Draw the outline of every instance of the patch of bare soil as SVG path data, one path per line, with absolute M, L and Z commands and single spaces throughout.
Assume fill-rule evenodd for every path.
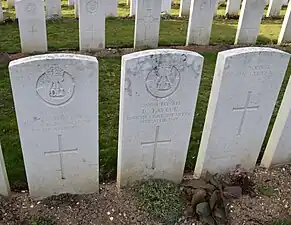
M 88 195 L 73 195 L 63 194 L 58 196 L 54 196 L 40 201 L 34 200 L 29 197 L 27 192 L 15 193 L 7 200 L 1 199 L 0 204 L 0 225 L 30 225 L 29 221 L 33 218 L 38 217 L 51 218 L 56 222 L 52 225 L 99 225 L 136 224 L 157 225 L 162 224 L 151 217 L 139 204 L 135 195 L 131 189 L 117 190 L 115 183 L 109 183 L 100 185 L 100 193 Z M 227 217 L 225 223 L 233 225 L 268 225 L 272 221 L 280 219 L 291 219 L 291 166 L 283 166 L 269 170 L 257 168 L 251 176 L 240 180 L 242 183 L 236 183 L 236 185 L 240 185 L 241 189 L 234 189 L 227 186 L 222 190 L 222 186 L 214 180 L 206 181 L 196 180 L 186 179 L 180 190 L 187 190 L 187 186 L 194 190 L 191 204 L 197 204 L 201 196 L 204 202 L 193 212 L 186 211 L 177 225 L 202 225 L 202 223 L 197 221 L 197 212 L 199 217 L 208 210 L 208 206 L 204 207 L 208 202 L 210 210 L 215 208 L 213 203 L 219 202 L 213 193 L 218 192 L 224 195 L 232 193 L 231 200 L 225 207 Z M 223 178 L 224 181 L 233 178 L 233 174 Z M 225 224 L 223 223 L 213 223 L 217 218 L 218 213 L 210 224 Z M 209 192 L 211 194 L 208 199 Z
M 289 165 L 287 166 L 279 167 L 268 170 L 261 168 L 257 168 L 251 178 L 252 181 L 255 185 L 254 189 L 255 193 L 255 196 L 244 195 L 241 199 L 235 199 L 232 203 L 228 205 L 229 215 L 228 213 L 230 224 L 251 225 L 266 225 L 275 220 L 282 219 L 289 219 L 291 223 L 291 166 Z
M 134 194 L 129 190 L 118 191 L 114 182 L 109 184 L 102 184 L 100 188 L 100 193 L 85 195 L 72 195 L 64 194 L 52 197 L 39 201 L 34 200 L 29 197 L 27 192 L 18 193 L 14 193 L 9 200 L 2 199 L 0 203 L 0 225 L 29 225 L 32 218 L 39 217 L 50 218 L 57 223 L 55 225 L 105 225 L 138 224 L 155 225 L 162 224 L 157 221 L 153 220 L 147 212 L 143 211 L 137 202 Z M 184 217 L 180 219 L 179 225 L 198 225 L 197 221 L 193 218 L 188 219 Z

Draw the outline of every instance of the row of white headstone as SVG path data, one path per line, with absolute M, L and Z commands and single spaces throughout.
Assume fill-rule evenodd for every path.
M 46 24 L 44 10 L 44 2 L 41 0 L 18 0 L 16 3 L 16 9 L 18 16 L 22 52 L 28 53 L 35 52 L 47 52 L 47 43 Z M 106 8 L 105 0 L 79 0 L 77 9 L 79 17 L 79 43 L 81 51 L 93 51 L 105 48 L 105 19 L 104 8 Z M 137 0 L 136 5 L 134 44 L 134 48 L 147 47 L 157 48 L 159 42 L 160 16 L 162 4 L 162 0 Z M 208 45 L 210 40 L 214 11 L 216 8 L 216 1 L 208 0 L 196 0 L 192 1 L 188 26 L 186 45 L 198 44 L 199 45 Z M 255 44 L 259 33 L 261 21 L 264 13 L 265 2 L 256 0 L 244 0 L 242 4 L 242 8 L 235 40 L 234 44 Z M 278 41 L 278 44 L 291 41 L 291 1 L 290 1 L 284 20 Z
M 20 0 L 15 3 L 18 18 L 20 34 L 22 52 L 28 53 L 35 52 L 47 52 L 47 37 L 46 24 L 44 10 L 44 1 L 40 0 Z M 105 47 L 105 18 L 103 0 L 78 0 L 79 23 L 80 37 L 79 35 L 80 49 L 81 51 L 85 50 L 87 51 L 101 49 Z
M 268 10 L 267 17 L 276 17 L 280 15 L 280 12 L 283 5 L 287 5 L 288 4 L 288 0 L 265 0 L 265 5 L 269 4 Z M 226 10 L 225 15 L 233 16 L 239 14 L 241 3 L 242 0 L 227 0 L 226 3 Z M 180 3 L 180 11 L 179 15 L 180 17 L 185 16 L 190 16 L 191 0 L 181 0 Z M 162 12 L 167 12 L 169 15 L 171 12 L 171 4 L 172 0 L 162 0 Z M 137 0 L 133 0 L 131 1 L 130 2 L 130 16 L 132 16 L 136 14 L 135 9 Z M 216 2 L 216 6 L 215 10 L 217 10 L 217 7 L 221 1 L 217 0 L 215 0 Z M 225 3 L 224 1 L 221 2 Z M 129 0 L 128 3 L 129 5 Z
M 10 62 L 9 68 L 10 77 L 24 161 L 30 194 L 34 197 L 43 197 L 64 193 L 80 194 L 98 192 L 99 166 L 98 121 L 98 62 L 95 57 L 70 54 L 50 54 L 24 58 Z M 124 187 L 138 180 L 151 179 L 164 179 L 178 183 L 182 180 L 195 112 L 195 108 L 199 89 L 204 58 L 197 53 L 183 50 L 159 49 L 133 53 L 122 57 L 120 96 L 118 156 L 117 181 L 118 187 Z M 249 171 L 254 170 L 289 62 L 290 54 L 271 48 L 248 47 L 222 51 L 218 55 L 203 133 L 194 174 L 198 178 L 208 171 L 212 173 L 226 173 L 239 165 Z M 287 89 L 261 164 L 266 167 L 276 164 L 291 163 L 291 141 L 289 137 L 291 126 L 291 78 Z M 0 178 L 1 194 L 8 193 L 7 178 L 3 161 L 0 154 Z
M 46 0 L 46 17 L 49 19 L 62 16 L 61 9 L 61 0 Z M 275 17 L 279 16 L 282 6 L 288 4 L 288 0 L 271 0 L 269 4 L 269 1 L 264 2 L 269 5 L 268 11 L 267 13 L 267 17 Z M 241 4 L 241 0 L 228 0 L 227 2 L 225 15 L 233 16 L 239 14 Z M 118 0 L 107 0 L 105 6 L 105 16 L 117 16 Z M 180 11 L 179 16 L 190 16 L 191 0 L 181 0 L 180 5 Z M 171 0 L 162 0 L 161 11 L 164 12 L 171 13 Z M 132 0 L 130 3 L 130 15 L 132 16 L 136 14 L 136 5 L 137 0 Z M 78 19 L 78 0 L 68 0 L 68 5 L 74 5 L 76 10 L 75 11 L 75 15 Z M 15 4 L 15 0 L 8 0 L 8 8 L 12 8 Z M 219 1 L 217 0 L 215 10 L 216 12 Z M 0 12 L 0 14 L 3 18 L 3 13 Z M 0 16 L 0 21 L 3 21 L 1 20 Z
M 279 17 L 283 5 L 288 5 L 288 0 L 267 0 L 266 2 L 265 0 L 265 5 L 268 4 L 268 8 L 267 12 L 266 17 Z M 239 15 L 239 14 L 241 7 L 241 0 L 228 0 L 226 6 L 226 10 L 225 15 L 228 16 L 232 16 Z M 263 0 L 259 0 L 261 1 Z
M 45 8 L 46 18 L 49 19 L 57 18 L 62 16 L 61 5 L 61 0 L 46 0 L 45 3 Z M 113 17 L 117 16 L 118 0 L 105 0 L 105 3 L 103 9 L 104 12 L 106 17 L 112 16 Z M 79 17 L 78 6 L 78 1 L 76 0 L 69 0 L 68 3 L 69 6 L 74 6 L 75 8 L 75 17 L 77 18 Z M 19 0 L 8 0 L 8 8 L 10 8 L 15 7 L 15 3 Z M 0 22 L 4 19 L 0 17 Z M 2 8 L 2 4 L 0 4 L 0 6 L 1 10 Z M 90 2 L 94 3 L 94 0 Z M 18 17 L 17 13 L 15 17 Z M 3 2 L 0 0 L 0 3 Z M 0 11 L 0 15 L 1 17 L 1 13 Z M 3 18 L 3 14 L 2 12 L 2 16 Z
M 160 16 L 160 12 L 163 11 L 162 6 L 162 0 L 131 0 L 131 12 L 135 12 L 136 16 L 135 23 L 135 30 L 134 47 L 150 47 L 154 48 L 158 46 L 159 38 Z M 194 44 L 201 45 L 208 45 L 209 43 L 212 29 L 213 17 L 217 8 L 217 0 L 194 0 L 190 1 L 182 1 L 180 6 L 186 8 L 180 12 L 186 11 L 190 14 L 187 34 L 186 45 L 190 45 Z M 241 10 L 240 14 L 238 27 L 234 44 L 255 44 L 259 34 L 261 21 L 264 15 L 265 1 L 261 0 L 243 0 L 242 5 L 241 4 L 241 0 L 228 0 L 227 5 L 227 13 L 232 12 L 232 14 L 237 13 L 238 15 L 241 6 Z M 291 41 L 291 1 L 290 1 L 284 20 L 280 34 L 278 44 Z M 269 15 L 274 12 L 274 4 L 280 2 L 271 0 L 268 12 Z M 279 14 L 281 7 L 280 5 Z

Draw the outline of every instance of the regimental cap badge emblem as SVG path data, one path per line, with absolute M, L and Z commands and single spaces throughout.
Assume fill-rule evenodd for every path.
M 152 70 L 148 75 L 146 79 L 146 90 L 153 96 L 157 98 L 164 98 L 169 96 L 173 94 L 177 89 L 180 83 L 180 74 L 178 70 L 175 66 L 160 66 L 162 67 L 157 67 Z
M 66 103 L 73 97 L 75 90 L 75 81 L 71 75 L 67 72 L 60 68 L 56 66 L 52 67 L 40 76 L 37 81 L 36 85 L 36 89 L 37 93 L 42 100 L 48 104 L 57 106 L 62 105 Z
M 98 0 L 91 0 L 87 2 L 86 7 L 87 11 L 90 13 L 94 13 L 98 10 L 99 6 L 99 4 Z
M 33 3 L 28 3 L 26 7 L 26 11 L 29 13 L 35 13 L 36 11 L 36 5 Z

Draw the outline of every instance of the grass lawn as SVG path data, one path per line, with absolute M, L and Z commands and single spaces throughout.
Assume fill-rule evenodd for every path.
M 51 51 L 64 49 L 77 50 L 79 45 L 79 39 L 78 21 L 74 17 L 74 11 L 72 7 L 67 6 L 66 1 L 62 1 L 63 5 L 63 12 L 64 18 L 59 21 L 47 21 L 48 46 Z M 133 47 L 134 31 L 134 19 L 125 17 L 129 15 L 129 9 L 124 0 L 119 2 L 118 15 L 121 17 L 113 18 L 107 18 L 106 23 L 106 47 Z M 181 19 L 175 17 L 168 20 L 161 20 L 159 45 L 165 46 L 174 45 L 185 45 L 186 40 L 187 26 L 187 18 Z M 210 44 L 228 44 L 230 45 L 234 43 L 238 20 L 229 20 L 216 18 L 213 23 L 212 33 L 211 37 Z M 0 34 L 6 34 L 4 35 L 0 35 L 0 52 L 7 52 L 12 53 L 21 51 L 18 24 L 15 22 L 0 26 Z M 274 20 L 267 19 L 262 22 L 260 32 L 258 39 L 258 44 L 275 44 L 277 41 L 281 27 L 282 22 L 282 18 Z M 179 5 L 174 5 L 172 9 L 172 15 L 177 17 L 179 13 Z M 5 15 L 15 19 L 15 9 L 8 9 Z M 218 15 L 224 15 L 225 6 L 219 8 Z M 3 2 L 4 7 L 7 7 L 7 3 Z M 285 12 L 285 9 L 282 10 L 282 16 Z
M 100 85 L 99 106 L 100 114 L 99 118 L 100 124 L 100 171 L 101 179 L 114 178 L 116 171 L 117 148 L 118 138 L 118 121 L 119 99 L 119 93 L 120 61 L 120 57 L 107 57 L 105 58 L 99 58 L 100 72 Z M 25 177 L 21 149 L 19 141 L 17 126 L 13 104 L 8 71 L 7 66 L 0 66 L 0 135 L 8 172 L 9 178 L 12 184 L 21 184 L 25 183 Z M 209 96 L 216 59 L 217 52 L 204 53 L 205 60 L 202 79 L 199 94 L 194 125 L 191 138 L 186 168 L 193 170 L 199 146 Z M 287 76 L 283 85 L 286 86 Z M 276 109 L 276 113 L 280 102 L 279 100 Z M 280 101 L 283 93 L 280 93 Z M 290 66 L 288 73 L 291 72 Z
M 272 222 L 274 223 L 268 224 L 271 225 L 291 225 L 291 220 L 279 220 L 277 221 Z

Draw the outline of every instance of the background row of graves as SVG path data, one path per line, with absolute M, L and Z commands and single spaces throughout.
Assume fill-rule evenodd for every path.
M 80 15 L 79 22 L 79 50 L 92 51 L 104 48 L 106 46 L 106 30 L 110 28 L 105 25 L 105 15 L 116 15 L 117 1 L 115 5 L 115 14 L 108 11 L 109 2 L 93 1 L 82 1 L 82 3 L 78 8 L 76 16 Z M 47 37 L 47 28 L 45 19 L 47 15 L 45 15 L 45 3 L 41 1 L 36 1 L 37 14 L 32 15 L 29 11 L 25 10 L 29 1 L 23 0 L 16 3 L 19 4 L 19 22 L 21 46 L 23 52 L 44 52 L 48 50 Z M 140 0 L 136 5 L 135 31 L 133 35 L 132 33 L 134 46 L 138 48 L 143 47 L 157 47 L 160 39 L 160 13 L 163 9 L 162 0 L 158 1 L 144 1 Z M 212 31 L 213 18 L 216 7 L 215 1 L 197 1 L 192 6 L 193 10 L 189 18 L 188 28 L 184 38 L 187 45 L 195 44 L 204 45 L 209 44 Z M 235 36 L 231 43 L 240 44 L 255 44 L 260 31 L 261 20 L 264 12 L 265 2 L 261 1 L 248 1 L 242 2 L 242 10 Z M 289 27 L 290 10 L 287 9 L 284 19 L 282 23 L 282 28 L 278 38 L 278 44 L 288 42 L 290 38 Z M 94 11 L 87 11 L 87 4 L 93 7 Z M 283 4 L 283 1 L 278 10 L 274 10 L 277 16 Z M 267 14 L 268 16 L 271 11 L 271 2 Z M 48 18 L 56 15 L 51 13 Z M 231 7 L 227 3 L 227 10 Z M 92 23 L 96 20 L 99 23 Z M 61 5 L 59 0 L 59 10 Z M 229 15 L 228 11 L 224 12 Z M 238 5 L 240 8 L 240 0 Z M 94 6 L 90 5 L 94 2 Z
M 22 150 L 30 193 L 34 197 L 43 197 L 63 193 L 77 194 L 98 192 L 99 176 L 99 109 L 104 110 L 104 104 L 99 105 L 98 94 L 99 69 L 103 61 L 90 56 L 63 53 L 28 57 L 13 61 L 9 65 L 10 78 Z M 204 63 L 204 57 L 197 53 L 183 50 L 160 49 L 132 53 L 122 57 L 120 82 L 119 123 L 117 174 L 117 186 L 122 187 L 143 179 L 165 179 L 178 183 L 182 180 L 193 124 L 198 120 L 200 111 L 196 106 L 200 85 Z M 291 142 L 288 137 L 290 126 L 290 99 L 291 82 L 281 90 L 283 80 L 288 81 L 289 75 L 285 77 L 291 54 L 276 49 L 255 47 L 248 47 L 222 51 L 217 56 L 206 117 L 202 134 L 194 175 L 198 178 L 207 172 L 216 173 L 223 173 L 240 166 L 249 171 L 254 170 L 280 92 L 285 94 L 273 128 L 261 161 L 261 165 L 267 168 L 271 165 L 289 163 Z M 1 191 L 5 196 L 10 193 L 3 159 L 1 155 Z

